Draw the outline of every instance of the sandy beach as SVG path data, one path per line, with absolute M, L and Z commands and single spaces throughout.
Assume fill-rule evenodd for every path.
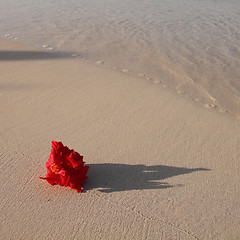
M 29 5 L 27 0 L 3 1 L 0 5 L 0 37 L 12 40 L 16 39 L 22 42 L 46 50 L 64 51 L 71 52 L 90 62 L 101 62 L 105 65 L 121 72 L 130 72 L 135 77 L 139 77 L 151 81 L 158 81 L 161 85 L 169 88 L 179 95 L 183 96 L 196 103 L 203 106 L 214 106 L 215 110 L 222 112 L 227 112 L 237 119 L 240 120 L 240 42 L 240 4 L 239 0 L 222 1 L 204 0 L 199 1 L 187 0 L 158 1 L 152 0 L 145 1 L 133 0 L 102 0 L 82 1 L 48 0 L 36 1 Z
M 16 41 L 0 39 L 0 140 L 1 176 L 0 239 L 146 239 L 239 239 L 240 233 L 240 160 L 240 122 L 229 115 L 200 106 L 173 92 L 144 79 L 131 76 L 127 73 L 116 72 L 108 68 L 70 57 L 71 53 L 67 54 L 50 53 Z M 38 178 L 46 175 L 45 165 L 50 153 L 52 140 L 59 141 L 83 155 L 85 163 L 90 167 L 84 187 L 84 192 L 79 193 L 69 188 L 51 185 Z

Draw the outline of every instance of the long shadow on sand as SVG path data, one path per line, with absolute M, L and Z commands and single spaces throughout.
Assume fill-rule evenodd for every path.
M 133 190 L 150 189 L 160 189 L 169 188 L 174 186 L 167 183 L 160 181 L 178 175 L 187 174 L 198 171 L 208 171 L 211 169 L 199 168 L 192 168 L 194 169 L 174 167 L 161 165 L 150 166 L 140 165 L 114 164 L 110 164 L 88 164 L 90 167 L 88 174 L 88 179 L 85 186 L 86 190 L 92 189 L 99 188 L 99 191 L 108 193 L 112 192 L 121 191 Z
M 0 50 L 0 61 L 17 61 L 22 60 L 26 61 L 27 60 L 41 60 L 52 59 L 67 58 L 71 58 L 73 53 L 69 52 L 55 52 L 37 51 L 16 51 Z

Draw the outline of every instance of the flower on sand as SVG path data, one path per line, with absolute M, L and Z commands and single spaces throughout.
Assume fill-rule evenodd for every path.
M 50 155 L 48 160 L 46 163 L 47 173 L 46 177 L 40 179 L 45 179 L 52 185 L 58 184 L 58 185 L 67 187 L 68 186 L 73 189 L 74 189 L 78 192 L 82 192 L 83 188 L 84 180 L 87 179 L 86 175 L 90 166 L 84 166 L 83 157 L 79 153 L 69 149 L 68 147 L 63 145 L 61 142 L 52 141 L 52 147 Z

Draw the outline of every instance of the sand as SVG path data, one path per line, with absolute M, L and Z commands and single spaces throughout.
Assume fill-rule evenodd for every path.
M 92 64 L 60 54 L 54 55 L 18 42 L 0 39 L 0 137 L 1 175 L 1 207 L 0 211 L 1 239 L 238 239 L 240 235 L 240 188 L 240 170 L 239 166 L 240 146 L 239 140 L 240 132 L 240 122 L 228 115 L 195 104 L 169 90 L 143 79 L 133 77 L 126 73 L 119 73 L 96 64 Z M 69 188 L 51 185 L 38 177 L 46 175 L 45 163 L 50 153 L 52 140 L 59 141 L 83 155 L 86 163 L 90 168 L 83 193 L 79 193 Z
M 102 63 L 123 72 L 129 72 L 133 75 L 142 77 L 151 81 L 157 81 L 180 94 L 203 106 L 213 104 L 218 111 L 226 111 L 240 121 L 240 26 L 240 7 L 239 0 L 218 1 L 210 0 L 163 0 L 159 1 L 153 0 L 140 1 L 134 0 L 108 0 L 75 1 L 70 3 L 65 0 L 45 0 L 37 1 L 29 5 L 27 0 L 4 1 L 4 7 L 0 8 L 0 36 L 10 39 L 18 39 L 26 43 L 39 46 L 49 50 L 66 51 L 71 51 L 92 62 Z

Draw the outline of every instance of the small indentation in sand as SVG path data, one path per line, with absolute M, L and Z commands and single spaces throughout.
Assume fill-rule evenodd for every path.
M 55 49 L 52 47 L 47 47 L 46 49 L 51 51 Z
M 217 106 L 213 104 L 204 104 L 205 107 L 212 108 L 216 108 Z
M 159 80 L 153 80 L 153 83 L 156 84 L 160 84 L 162 82 Z
M 176 92 L 180 95 L 182 95 L 186 92 L 179 90 Z
M 45 44 L 41 46 L 44 48 L 46 48 L 51 47 L 49 45 Z
M 4 36 L 9 38 L 13 36 L 12 35 L 8 33 L 4 35 Z
M 104 61 L 98 60 L 100 61 L 96 61 L 97 64 L 104 64 Z
M 80 55 L 76 53 L 72 54 L 73 57 L 80 57 Z

